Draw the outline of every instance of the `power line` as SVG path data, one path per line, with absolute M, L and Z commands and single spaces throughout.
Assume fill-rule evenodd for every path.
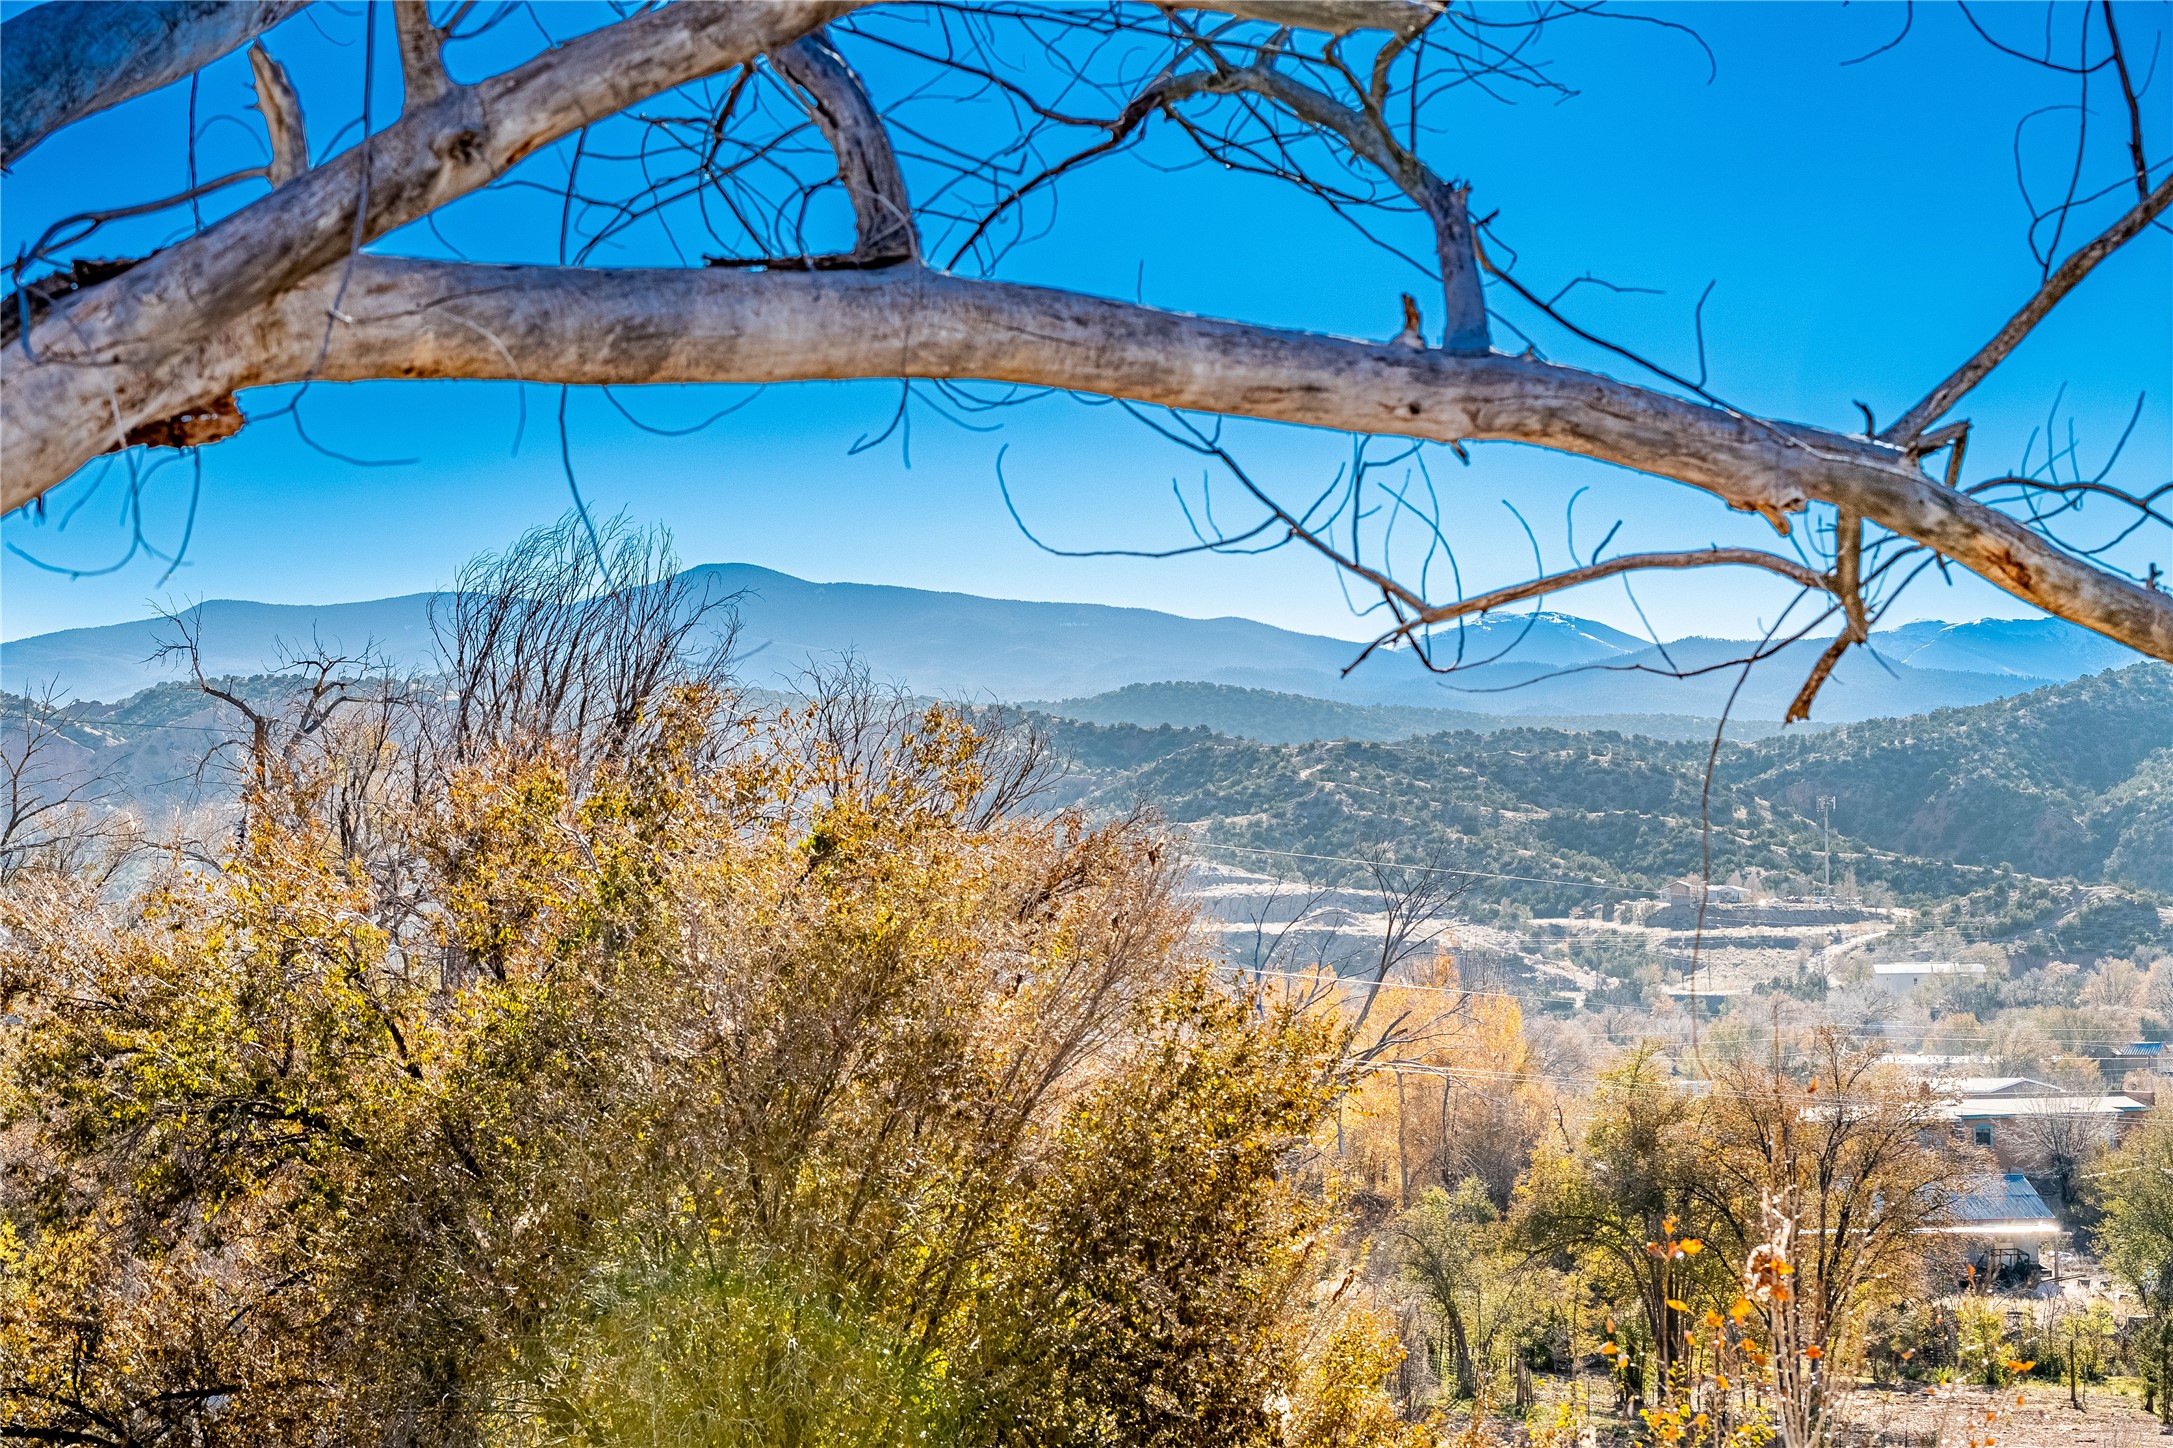
M 1424 873 L 1561 885 L 1608 890 L 1627 894 L 1650 895 L 1650 887 L 1616 885 L 1598 881 L 1526 876 L 1514 874 L 1422 865 L 1246 846 L 1196 839 L 1195 847 L 1310 860 L 1392 868 Z
M 1291 979 L 1312 980 L 1360 989 L 1375 989 L 1375 982 L 1369 977 L 1344 975 L 1331 971 L 1311 971 L 1281 970 L 1233 964 L 1228 968 L 1242 975 L 1279 977 Z M 1460 987 L 1406 983 L 1384 978 L 1378 984 L 1379 989 L 1385 991 L 1416 991 L 1452 995 L 1464 998 L 1498 999 L 1523 1004 L 1527 998 L 1509 992 L 1468 990 Z
M 1650 887 L 1620 885 L 1588 879 L 1545 877 L 1425 865 L 1231 844 L 1195 838 L 1192 842 L 1195 848 L 1403 870 L 1414 872 L 1604 890 L 1626 895 L 1651 897 Z M 2062 928 L 2060 922 L 2023 922 L 2007 927 L 1988 922 L 1944 924 L 1914 921 L 1906 923 L 1913 933 L 1947 933 L 1967 939 L 1988 940 L 2012 939 L 2029 933 Z M 1716 927 L 1777 930 L 1817 930 L 1839 922 L 1815 921 Z M 1685 930 L 1647 926 L 1642 929 L 1682 934 Z M 1630 928 L 1623 922 L 1599 922 L 1617 929 Z M 1956 868 L 1981 869 L 1988 867 L 1956 866 Z

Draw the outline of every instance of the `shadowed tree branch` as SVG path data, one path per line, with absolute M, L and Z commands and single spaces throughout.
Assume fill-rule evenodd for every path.
M 243 5 L 221 0 L 142 0 L 128 4 L 97 3 L 93 0 L 48 0 L 7 20 L 0 29 L 0 163 L 11 166 L 54 130 L 176 81 L 240 47 L 302 8 L 304 0 L 261 0 Z
M 816 122 L 836 154 L 839 178 L 850 196 L 854 210 L 856 242 L 850 258 L 859 265 L 880 266 L 918 258 L 919 242 L 904 178 L 883 123 L 860 80 L 823 35 L 808 35 L 772 54 L 772 62 L 779 72 L 811 97 Z

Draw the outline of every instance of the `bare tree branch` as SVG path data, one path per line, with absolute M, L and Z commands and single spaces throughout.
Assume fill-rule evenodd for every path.
M 1926 427 L 1948 411 L 2013 351 L 2055 305 L 2101 262 L 2146 227 L 2173 202 L 2173 176 L 2169 176 L 2107 230 L 2074 253 L 2051 274 L 2036 293 L 1987 344 L 1880 435 L 1881 440 L 1901 446 L 1913 444 Z
M 1045 168 L 1015 187 L 983 215 L 952 255 L 950 266 L 956 267 L 997 220 L 1027 196 L 1071 170 L 1120 146 L 1150 115 L 1188 97 L 1208 92 L 1221 79 L 1215 71 L 1199 70 L 1175 74 L 1166 73 L 1133 95 L 1115 118 L 1103 124 L 1107 137 Z
M 80 752 L 66 734 L 71 720 L 55 686 L 31 696 L 0 695 L 0 886 L 42 859 L 66 859 L 79 849 L 116 833 L 117 820 L 101 817 L 98 809 L 115 787 L 110 773 L 90 770 L 68 756 Z
M 1168 408 L 1463 445 L 1468 440 L 1513 441 L 1577 454 L 1695 486 L 1788 532 L 1791 514 L 1821 502 L 1840 512 L 1832 575 L 1753 549 L 1644 554 L 1436 607 L 1356 545 L 1337 560 L 1374 583 L 1405 630 L 1638 567 L 1747 563 L 1820 589 L 1849 617 L 1833 657 L 1862 640 L 1895 557 L 1957 561 L 2031 603 L 2160 657 L 2173 657 L 2173 600 L 2097 561 L 2129 535 L 2069 541 L 2055 523 L 2109 483 L 2079 477 L 2014 497 L 1961 486 L 1966 424 L 1932 425 L 2098 262 L 2173 202 L 2173 182 L 2064 264 L 2003 333 L 1883 437 L 1855 436 L 1753 416 L 1707 390 L 1702 361 L 1694 380 L 1578 328 L 1479 253 L 1464 190 L 1419 159 L 1426 100 L 1462 83 L 1554 84 L 1520 51 L 1545 16 L 1495 26 L 1421 0 L 1253 0 L 1139 12 L 997 7 L 1000 22 L 1049 45 L 1049 66 L 1012 75 L 979 22 L 892 46 L 931 70 L 881 110 L 818 31 L 856 0 L 731 0 L 637 10 L 472 85 L 452 84 L 440 56 L 446 35 L 418 0 L 394 5 L 409 98 L 400 117 L 326 163 L 310 169 L 292 86 L 260 47 L 251 57 L 274 151 L 273 193 L 145 259 L 84 259 L 21 284 L 0 330 L 0 418 L 8 451 L 0 507 L 20 507 L 100 453 L 136 444 L 191 446 L 240 430 L 239 390 L 299 381 L 445 377 L 607 385 L 894 378 L 1077 391 Z M 1386 346 L 1189 317 L 1095 297 L 939 275 L 918 266 L 920 231 L 972 232 L 960 253 L 975 252 L 997 217 L 1025 236 L 1017 202 L 1084 161 L 1129 143 L 1158 109 L 1214 160 L 1303 188 L 1379 242 L 1358 213 L 1424 214 L 1432 224 L 1448 310 L 1445 350 L 1428 351 L 1409 303 L 1404 333 Z M 564 182 L 561 239 L 599 208 L 606 217 L 568 267 L 495 267 L 370 257 L 363 245 L 492 183 L 538 150 L 675 90 L 622 125 L 647 131 L 641 148 Z M 1488 350 L 1481 269 L 1572 331 L 1652 371 L 1669 392 Z M 788 90 L 751 83 L 760 56 L 808 101 L 856 215 L 850 253 L 802 256 L 809 203 L 832 179 Z M 634 226 L 657 226 L 682 259 L 681 224 L 702 228 L 730 254 L 711 270 L 589 271 L 578 263 Z M 980 95 L 1020 118 L 1020 134 L 993 146 L 950 138 L 918 117 Z M 171 202 L 60 222 L 54 255 L 104 221 Z M 1051 163 L 1046 138 L 1072 126 L 1104 139 Z M 1340 54 L 1346 31 L 1371 26 L 1390 33 L 1355 61 Z M 1327 542 L 1255 492 L 1290 537 Z M 1428 563 L 1452 546 L 1421 507 Z M 740 79 L 716 96 L 686 86 L 735 67 Z M 869 17 L 841 29 L 872 45 L 890 28 Z M 1116 118 L 1083 115 L 1077 94 L 1102 97 Z M 1947 448 L 1944 487 L 1921 464 Z M 2163 518 L 2146 499 L 2131 529 Z M 916 217 L 900 160 L 915 166 Z M 1884 530 L 1866 560 L 1863 525 Z
M 190 345 L 156 368 L 25 363 L 11 346 L 4 365 L 25 379 L 0 395 L 11 452 L 0 508 L 22 506 L 109 444 L 115 407 L 129 426 L 238 390 L 316 375 L 331 379 L 459 377 L 592 384 L 911 377 L 992 380 L 1123 397 L 1175 408 L 1441 441 L 1504 439 L 1580 454 L 1698 487 L 1780 524 L 1813 501 L 1839 505 L 1956 561 L 2021 599 L 2159 658 L 2173 659 L 2173 597 L 2126 581 L 2064 552 L 2017 519 L 1940 485 L 1894 444 L 1754 418 L 1532 358 L 1458 356 L 1207 319 L 1067 292 L 942 275 L 922 268 L 816 273 L 494 267 L 361 256 L 354 261 L 346 303 L 352 318 L 324 346 L 322 320 L 336 281 L 329 273 Z M 49 318 L 36 329 L 40 349 L 59 343 L 65 322 Z
M 395 0 L 393 11 L 405 85 L 404 109 L 413 110 L 433 105 L 454 87 L 443 61 L 442 52 L 444 36 L 430 20 L 426 0 Z
M 1427 606 L 1396 633 L 1490 611 L 1624 573 L 1653 570 L 1675 570 L 1719 566 L 1745 566 L 1764 569 L 1814 591 L 1834 591 L 1836 581 L 1787 556 L 1749 548 L 1713 546 L 1705 549 L 1621 555 L 1578 568 L 1516 584 L 1449 604 Z
M 853 260 L 865 265 L 882 265 L 919 258 L 919 243 L 904 179 L 885 127 L 861 81 L 823 35 L 811 34 L 771 54 L 775 68 L 811 97 L 816 122 L 836 153 L 839 177 L 851 198 L 857 227 Z
M 1309 125 L 1333 133 L 1355 154 L 1371 163 L 1417 204 L 1433 225 L 1447 315 L 1444 330 L 1444 348 L 1457 353 L 1483 353 L 1490 349 L 1489 331 L 1468 207 L 1468 189 L 1443 180 L 1395 138 L 1382 116 L 1349 107 L 1278 68 L 1270 54 L 1256 64 L 1219 73 L 1202 88 L 1215 94 L 1253 93 L 1275 102 Z
M 1814 700 L 1849 647 L 1869 641 L 1869 620 L 1863 596 L 1862 552 L 1863 536 L 1863 516 L 1850 509 L 1842 508 L 1836 521 L 1836 567 L 1828 585 L 1843 605 L 1846 626 L 1822 653 L 1784 716 L 1784 723 L 1808 721 Z
M 1438 13 L 1439 6 L 1420 0 L 1218 0 L 1196 6 L 1164 4 L 1159 7 L 1170 12 L 1194 8 L 1213 10 L 1241 19 L 1265 21 L 1276 25 L 1340 35 L 1367 29 L 1387 30 L 1402 34 L 1416 33 Z
M 0 165 L 12 165 L 52 132 L 105 109 L 178 80 L 238 48 L 300 9 L 305 0 L 261 0 L 243 5 L 220 0 L 143 0 L 129 4 L 98 3 L 94 0 L 47 0 L 0 25 Z
M 2101 0 L 2109 47 L 2129 115 L 2129 149 L 2135 184 L 2140 199 L 2147 202 L 2150 194 L 2149 175 L 2150 170 L 2145 149 L 2144 130 L 2139 99 L 2127 62 L 2126 53 L 2119 36 L 2112 0 Z
M 298 95 L 285 70 L 259 43 L 252 46 L 249 52 L 258 105 L 264 121 L 273 158 L 267 169 L 267 179 L 275 189 L 309 170 L 306 128 Z
M 664 7 L 586 34 L 477 85 L 451 87 L 435 104 L 409 108 L 395 124 L 194 237 L 142 261 L 127 288 L 93 287 L 69 297 L 50 344 L 73 363 L 133 353 L 204 333 L 341 259 L 357 242 L 356 207 L 368 197 L 359 239 L 364 243 L 476 189 L 537 150 L 636 101 L 748 61 L 849 9 L 854 0 L 748 0 L 734 3 Z M 10 417 L 41 409 L 39 376 L 10 348 L 5 379 Z

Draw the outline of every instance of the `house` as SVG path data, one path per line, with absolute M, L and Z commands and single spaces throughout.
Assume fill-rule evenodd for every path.
M 1726 884 L 1707 885 L 1704 881 L 1688 876 L 1672 880 L 1667 887 L 1667 903 L 1671 908 L 1679 910 L 1696 910 L 1701 894 L 1708 904 L 1742 904 L 1748 899 L 1748 893 L 1744 887 Z
M 2042 1098 L 2066 1095 L 2065 1089 L 2053 1083 L 2023 1077 L 1961 1077 L 1948 1080 L 1943 1084 L 1965 1099 L 2002 1098 Z
M 1934 1079 L 1944 1079 L 1957 1069 L 1980 1065 L 1991 1066 L 1994 1058 L 1988 1055 L 1965 1055 L 1910 1053 L 1890 1053 L 1881 1056 L 1882 1063 L 1894 1066 L 1912 1074 Z
M 2099 1061 L 2100 1069 L 2109 1082 L 2117 1085 L 2131 1073 L 2140 1072 L 2150 1075 L 2173 1075 L 2173 1054 L 2167 1051 L 2165 1042 L 2141 1041 L 2105 1050 Z
M 2065 1234 L 2050 1208 L 2023 1174 L 2011 1171 L 1977 1177 L 1951 1204 L 1945 1223 L 1926 1229 L 1930 1233 L 1964 1238 L 1978 1250 L 1968 1254 L 1984 1284 L 2043 1265 L 2047 1249 Z
M 1941 1112 L 1971 1143 L 1990 1150 L 2002 1171 L 2015 1171 L 2027 1164 L 2042 1130 L 2036 1125 L 2046 1117 L 2079 1118 L 2102 1123 L 2109 1137 L 2116 1140 L 2148 1111 L 2148 1104 L 2126 1095 L 2062 1094 L 1966 1095 L 1941 1103 Z M 2027 1083 L 2027 1078 L 1992 1078 L 1996 1084 Z
M 1872 966 L 1872 985 L 1898 997 L 1907 997 L 1928 981 L 1958 978 L 1968 980 L 1980 980 L 1987 974 L 1987 967 L 1979 962 L 1935 961 L 1879 962 Z

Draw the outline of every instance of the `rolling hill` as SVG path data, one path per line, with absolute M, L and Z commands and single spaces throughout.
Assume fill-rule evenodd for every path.
M 1753 868 L 1807 885 L 1822 865 L 1816 798 L 1831 794 L 1836 879 L 1846 870 L 1908 902 L 1951 900 L 1990 888 L 2004 875 L 2173 894 L 2173 667 L 2150 662 L 1974 707 L 1724 746 L 1711 794 L 1714 877 Z M 1335 858 L 1385 846 L 1399 858 L 1508 875 L 1587 882 L 1556 887 L 1529 880 L 1487 886 L 1490 897 L 1551 912 L 1607 898 L 1595 885 L 1647 891 L 1701 864 L 1706 741 L 1666 741 L 1604 731 L 1508 727 L 1461 729 L 1391 741 L 1346 738 L 1272 744 L 1192 728 L 1060 722 L 1059 737 L 1079 766 L 1066 785 L 1071 799 L 1109 808 L 1145 799 L 1210 845 Z
M 1098 811 L 1148 803 L 1197 840 L 1208 858 L 1332 883 L 1348 875 L 1347 858 L 1383 849 L 1399 860 L 1484 873 L 1466 906 L 1475 917 L 1510 922 L 1523 912 L 1551 915 L 1653 892 L 1702 865 L 1709 735 L 1661 739 L 1570 720 L 1572 727 L 1187 685 L 1117 694 L 1218 711 L 1234 729 L 1041 717 L 1072 765 L 1051 798 Z M 2173 944 L 2158 902 L 2173 900 L 2173 667 L 2147 662 L 1973 707 L 1725 743 L 1710 793 L 1714 877 L 1758 869 L 1781 894 L 1805 893 L 1823 872 L 1825 840 L 1816 800 L 1832 796 L 1834 874 L 1985 938 L 2014 939 L 2022 949 L 2111 952 Z M 221 793 L 224 775 L 196 767 L 234 721 L 192 686 L 166 682 L 115 705 L 84 703 L 65 710 L 65 755 L 47 763 L 67 775 L 111 779 L 111 801 L 159 810 Z M 0 713 L 0 745 L 26 705 L 16 697 Z M 241 687 L 268 700 L 283 686 L 261 677 Z M 1234 727 L 1263 717 L 1273 725 L 1244 738 Z M 1415 732 L 1446 717 L 1459 727 Z
M 1505 728 L 1536 727 L 1610 731 L 1668 740 L 1711 739 L 1717 719 L 1668 713 L 1515 715 L 1416 705 L 1358 703 L 1228 685 L 1190 682 L 1139 683 L 1094 696 L 1032 705 L 1052 715 L 1092 723 L 1205 728 L 1220 734 L 1267 743 L 1296 743 L 1327 739 L 1393 741 L 1452 730 L 1486 733 Z M 1727 736 L 1736 739 L 1764 738 L 1782 730 L 1777 721 L 1731 718 Z M 1799 732 L 1825 726 L 1796 726 Z

